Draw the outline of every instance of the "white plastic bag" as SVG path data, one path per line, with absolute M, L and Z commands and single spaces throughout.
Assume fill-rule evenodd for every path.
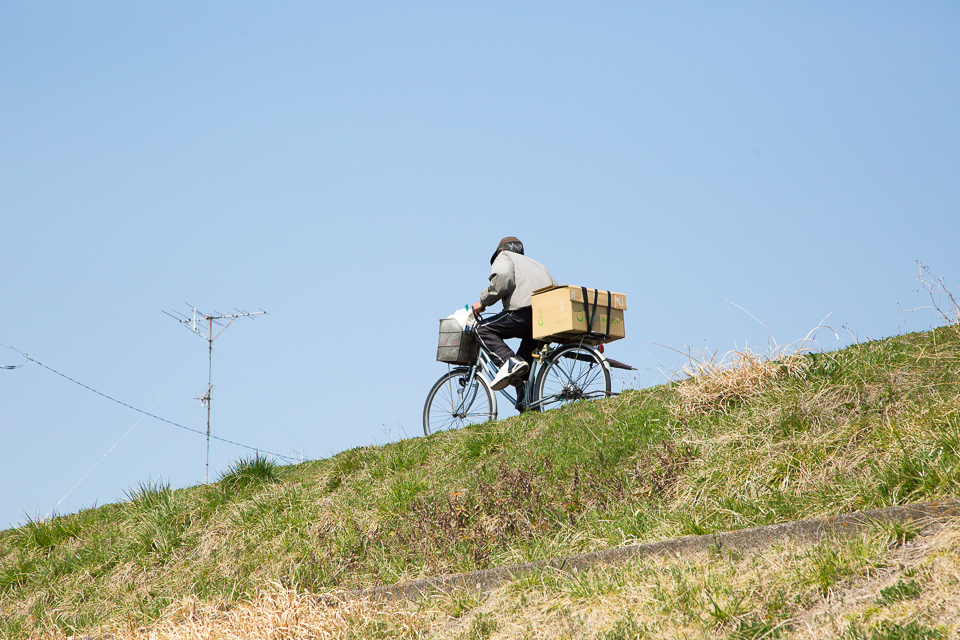
M 459 309 L 447 318 L 456 320 L 461 327 L 466 332 L 471 331 L 476 322 L 476 317 L 468 305 L 463 308 Z

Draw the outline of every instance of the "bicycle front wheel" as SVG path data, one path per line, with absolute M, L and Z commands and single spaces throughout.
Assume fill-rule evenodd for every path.
M 472 424 L 481 423 L 496 419 L 497 413 L 495 396 L 486 379 L 477 373 L 471 380 L 469 369 L 456 369 L 444 375 L 437 381 L 428 394 L 423 413 L 423 426 L 425 435 L 444 430 L 459 428 Z
M 610 372 L 602 356 L 593 348 L 575 345 L 570 345 L 561 348 L 550 354 L 537 379 L 537 397 L 541 402 L 540 407 L 545 410 L 579 400 L 609 397 L 612 389 Z

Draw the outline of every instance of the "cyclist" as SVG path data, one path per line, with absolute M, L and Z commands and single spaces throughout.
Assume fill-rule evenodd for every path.
M 531 362 L 534 348 L 531 294 L 535 290 L 557 284 L 544 265 L 525 256 L 522 242 L 517 237 L 503 237 L 491 259 L 490 285 L 480 293 L 480 300 L 472 305 L 473 312 L 479 314 L 500 300 L 504 306 L 502 312 L 477 325 L 476 335 L 499 369 L 491 384 L 493 390 L 500 390 L 512 384 L 518 387 L 518 410 L 523 410 L 523 384 Z M 504 338 L 520 338 L 521 342 L 516 353 L 504 342 Z

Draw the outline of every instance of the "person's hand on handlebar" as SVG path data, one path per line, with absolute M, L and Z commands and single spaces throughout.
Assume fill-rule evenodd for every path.
M 475 302 L 471 307 L 472 311 L 477 318 L 479 318 L 481 313 L 485 311 L 486 307 L 480 302 Z

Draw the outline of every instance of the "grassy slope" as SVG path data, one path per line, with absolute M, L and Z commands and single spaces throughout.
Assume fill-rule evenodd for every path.
M 748 358 L 734 371 L 481 426 L 342 453 L 330 459 L 280 469 L 258 460 L 240 464 L 216 484 L 175 491 L 157 484 L 132 490 L 130 500 L 0 533 L 0 632 L 8 636 L 95 630 L 102 624 L 133 628 L 181 611 L 174 603 L 212 603 L 221 608 L 273 594 L 283 602 L 336 588 L 374 585 L 689 534 L 697 534 L 957 495 L 960 484 L 960 339 L 955 326 L 858 345 L 836 353 L 809 355 L 772 363 Z M 395 609 L 388 617 L 362 609 L 342 614 L 367 636 L 399 632 L 449 634 L 450 626 L 436 621 L 466 615 L 470 622 L 452 627 L 464 637 L 537 634 L 514 620 L 532 619 L 541 606 L 570 620 L 554 637 L 635 637 L 644 630 L 673 628 L 676 636 L 750 637 L 754 630 L 800 633 L 799 617 L 828 601 L 835 589 L 896 563 L 904 533 L 887 531 L 853 542 L 809 549 L 780 549 L 754 559 L 728 558 L 596 575 L 597 586 L 577 586 L 580 579 L 553 578 L 513 585 L 499 594 L 501 615 L 458 596 L 437 604 Z M 592 602 L 605 593 L 621 615 L 589 626 L 588 615 L 569 602 Z M 935 637 L 935 619 L 902 633 L 877 637 Z M 918 601 L 925 588 L 922 579 L 906 576 L 899 583 Z M 660 591 L 622 603 L 627 593 L 660 584 Z M 663 620 L 639 603 L 661 602 Z M 873 631 L 850 627 L 844 632 L 870 638 Z M 944 544 L 946 557 L 956 559 L 956 545 Z M 761 586 L 780 573 L 771 592 Z M 933 581 L 933 568 L 916 575 Z

